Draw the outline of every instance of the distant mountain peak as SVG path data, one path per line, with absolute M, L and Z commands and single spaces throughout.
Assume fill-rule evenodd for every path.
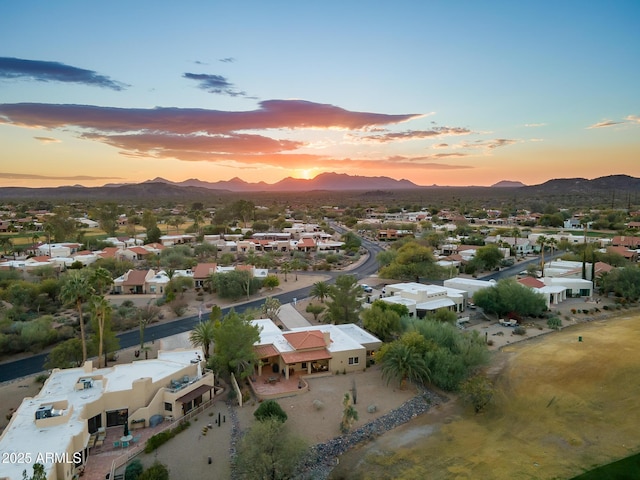
M 504 188 L 513 188 L 522 187 L 526 186 L 526 185 L 519 181 L 503 180 L 499 182 L 490 186 L 493 188 L 493 187 Z
M 388 177 L 372 177 L 355 175 L 355 176 L 343 173 L 327 172 L 318 175 L 312 179 L 302 179 L 289 176 L 273 184 L 268 184 L 263 181 L 256 183 L 251 183 L 237 177 L 225 181 L 209 182 L 193 178 L 179 182 L 173 182 L 160 177 L 142 183 L 164 183 L 172 185 L 190 187 L 200 187 L 209 189 L 224 190 L 239 192 L 278 191 L 297 191 L 328 190 L 332 191 L 341 190 L 369 190 L 376 189 L 391 190 L 398 189 L 419 188 L 419 186 L 405 179 L 398 180 Z
M 174 184 L 174 182 L 173 182 L 161 177 L 155 177 L 154 179 L 148 180 L 142 183 L 161 183 Z

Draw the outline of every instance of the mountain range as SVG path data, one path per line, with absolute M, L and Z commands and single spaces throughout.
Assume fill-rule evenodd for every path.
M 329 173 L 322 173 L 312 179 L 304 179 L 288 177 L 273 184 L 268 184 L 264 182 L 252 183 L 247 182 L 237 177 L 227 181 L 208 182 L 197 179 L 190 179 L 180 182 L 173 182 L 160 177 L 143 183 L 163 183 L 177 186 L 202 188 L 240 192 L 297 192 L 317 190 L 337 191 L 354 190 L 393 190 L 423 188 L 408 180 L 398 180 L 383 176 L 379 177 L 353 176 L 347 174 Z
M 452 188 L 458 191 L 482 192 L 486 194 L 502 192 L 516 192 L 520 195 L 533 195 L 539 198 L 557 196 L 564 198 L 570 196 L 593 197 L 597 195 L 602 198 L 627 196 L 636 198 L 640 190 L 640 178 L 623 175 L 613 175 L 590 180 L 584 178 L 554 179 L 538 185 L 526 186 L 520 182 L 505 180 L 488 187 L 453 187 L 433 185 L 429 186 L 420 186 L 408 180 L 397 180 L 387 177 L 350 176 L 346 174 L 324 173 L 312 179 L 298 179 L 289 177 L 273 184 L 263 182 L 251 183 L 235 178 L 228 181 L 208 182 L 196 179 L 174 182 L 161 178 L 157 178 L 136 184 L 110 184 L 100 187 L 71 186 L 38 188 L 16 187 L 0 187 L 0 199 L 22 200 L 27 199 L 68 199 L 110 201 L 117 199 L 164 199 L 178 201 L 183 201 L 187 198 L 209 198 L 212 194 L 227 195 L 236 195 L 246 193 L 298 193 L 347 192 L 352 191 L 363 195 L 374 194 L 391 194 L 391 192 L 445 192 Z

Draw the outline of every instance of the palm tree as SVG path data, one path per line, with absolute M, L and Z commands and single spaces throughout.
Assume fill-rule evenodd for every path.
M 87 350 L 85 334 L 85 328 L 82 309 L 83 303 L 87 301 L 91 296 L 93 289 L 86 275 L 80 270 L 72 270 L 67 276 L 60 290 L 60 297 L 63 303 L 68 304 L 74 304 L 78 312 L 79 318 L 81 342 L 82 342 L 82 353 L 83 363 L 87 360 Z
M 293 259 L 290 264 L 290 265 L 293 270 L 295 274 L 295 281 L 299 280 L 298 279 L 298 271 L 302 269 L 304 264 L 303 263 L 299 258 L 293 258 Z
M 536 239 L 536 244 L 540 246 L 541 260 L 541 273 L 543 277 L 544 275 L 544 248 L 548 241 L 547 237 L 543 235 L 541 235 Z
M 102 267 L 98 267 L 93 271 L 91 275 L 90 280 L 96 291 L 100 295 L 104 295 L 110 288 L 113 283 L 113 280 L 110 272 L 106 269 Z
M 311 291 L 310 289 L 310 294 L 312 298 L 317 298 L 322 304 L 326 298 L 328 298 L 329 292 L 329 285 L 324 281 L 320 281 L 313 284 Z
M 104 330 L 106 321 L 112 310 L 110 302 L 102 295 L 94 295 L 90 298 L 89 303 L 90 309 L 96 320 L 98 327 L 98 367 L 100 367 L 102 358 L 104 339 Z
M 280 266 L 280 268 L 282 272 L 284 275 L 284 281 L 287 282 L 287 274 L 291 272 L 291 266 L 289 262 L 285 261 Z
M 381 360 L 382 366 L 382 373 L 383 379 L 387 379 L 387 385 L 392 378 L 399 379 L 400 389 L 404 388 L 407 379 L 408 380 L 423 382 L 429 380 L 430 373 L 427 365 L 422 355 L 413 347 L 407 345 L 399 341 L 395 341 L 389 345 L 389 347 L 384 353 Z
M 552 237 L 551 237 L 546 240 L 546 244 L 550 247 L 551 256 L 553 256 L 555 250 L 558 246 L 558 242 L 556 238 Z
M 144 333 L 147 325 L 156 321 L 160 313 L 160 309 L 156 305 L 152 305 L 150 300 L 146 307 L 142 307 L 138 308 L 137 313 L 139 324 L 140 346 L 140 350 L 145 352 L 145 357 L 147 356 L 147 352 L 144 346 Z
M 214 323 L 211 321 L 207 321 L 198 324 L 190 333 L 190 341 L 194 347 L 202 346 L 206 360 L 210 357 L 210 346 L 213 341 L 214 331 Z
M 47 237 L 47 241 L 49 250 L 49 257 L 51 258 L 52 254 L 51 243 L 52 235 L 55 231 L 55 226 L 51 223 L 49 222 L 44 224 L 44 230 Z
M 519 239 L 521 235 L 521 231 L 518 227 L 514 227 L 512 230 L 512 234 L 514 239 L 514 256 L 518 257 L 517 256 L 518 252 L 517 245 L 518 247 L 518 237 Z

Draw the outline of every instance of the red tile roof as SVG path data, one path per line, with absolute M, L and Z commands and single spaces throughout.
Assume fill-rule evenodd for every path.
M 146 249 L 142 247 L 136 246 L 134 247 L 132 247 L 128 248 L 128 250 L 138 255 L 148 255 L 150 252 Z
M 539 280 L 535 278 L 528 276 L 517 281 L 521 284 L 531 288 L 541 288 L 545 286 L 545 284 Z
M 123 283 L 124 286 L 133 286 L 144 285 L 148 271 L 146 270 L 130 270 Z
M 316 246 L 316 242 L 311 238 L 307 237 L 304 237 L 299 241 L 298 246 L 307 247 L 314 247 Z
M 595 272 L 598 274 L 609 272 L 615 268 L 606 263 L 602 262 L 596 262 L 595 267 Z
M 258 358 L 260 359 L 277 356 L 280 354 L 272 344 L 267 345 L 260 345 L 253 348 Z
M 216 268 L 217 264 L 215 263 L 198 263 L 193 270 L 193 275 L 194 279 L 203 279 L 209 277 L 211 274 L 216 272 Z
M 626 258 L 632 258 L 636 255 L 636 251 L 630 250 L 624 246 L 611 246 L 607 248 L 607 251 L 621 255 Z
M 285 333 L 283 335 L 290 345 L 297 350 L 324 348 L 327 346 L 325 341 L 324 334 L 320 331 L 302 331 L 304 332 Z
M 114 258 L 119 250 L 117 247 L 105 247 L 100 255 L 100 257 L 105 258 Z
M 636 248 L 640 243 L 640 237 L 636 236 L 615 236 L 612 240 L 612 246 L 623 246 L 632 248 Z
M 332 358 L 329 352 L 325 349 L 319 350 L 301 351 L 282 353 L 281 356 L 286 364 L 293 364 L 301 362 L 308 362 L 328 359 Z

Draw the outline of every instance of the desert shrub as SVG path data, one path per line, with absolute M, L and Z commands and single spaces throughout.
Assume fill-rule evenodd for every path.
M 127 480 L 137 480 L 142 473 L 144 469 L 142 464 L 139 459 L 135 459 L 126 467 L 125 472 L 125 476 Z
M 179 433 L 185 430 L 190 426 L 190 422 L 186 421 L 181 423 L 176 427 L 170 430 L 166 430 L 155 435 L 154 435 L 148 439 L 144 449 L 145 453 L 150 453 L 155 450 L 175 436 Z
M 262 403 L 254 413 L 254 417 L 259 421 L 264 421 L 268 419 L 275 419 L 281 422 L 285 422 L 288 417 L 286 413 L 278 403 L 274 400 L 267 400 Z
M 186 311 L 188 307 L 187 302 L 183 300 L 174 300 L 170 305 L 171 309 L 175 315 L 179 317 L 183 315 Z
M 513 331 L 514 334 L 517 335 L 521 335 L 521 336 L 526 334 L 526 328 L 525 328 L 521 326 L 516 326 Z
M 317 399 L 314 399 L 312 403 L 315 410 L 318 411 L 322 410 L 324 407 L 324 405 L 322 401 Z
M 548 318 L 547 325 L 550 329 L 557 330 L 562 326 L 562 322 L 561 322 L 560 318 L 556 317 Z

